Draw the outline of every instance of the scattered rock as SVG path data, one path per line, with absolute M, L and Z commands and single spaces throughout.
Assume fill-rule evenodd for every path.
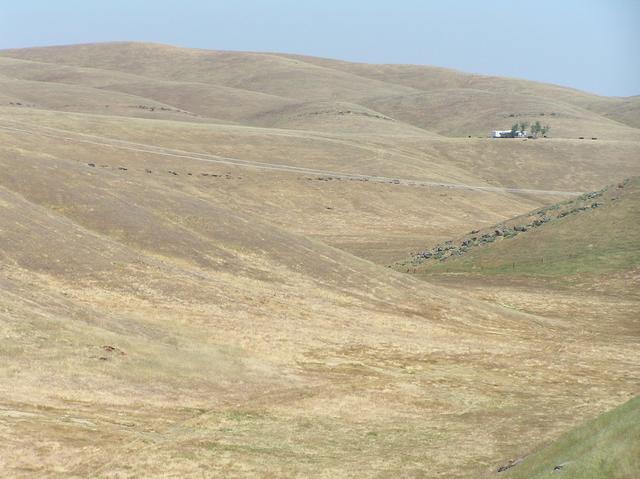
M 570 463 L 571 462 L 565 462 L 560 464 L 559 464 L 554 467 L 553 470 L 555 472 L 562 471 L 564 467 Z
M 525 458 L 520 458 L 509 461 L 506 465 L 500 466 L 497 470 L 497 472 L 503 472 L 521 463 L 524 459 Z
M 88 163 L 88 166 L 90 167 L 94 167 L 97 166 L 93 163 Z
M 115 355 L 125 356 L 126 354 L 125 352 L 118 348 L 114 346 L 110 345 L 103 345 L 101 348 L 104 352 L 109 353 Z
M 531 223 L 531 227 L 538 227 L 542 225 L 547 222 L 551 221 L 551 218 L 546 216 L 542 216 L 542 217 L 536 219 Z
M 580 196 L 579 199 L 583 199 L 586 200 L 595 198 L 599 196 L 601 196 L 602 192 L 591 192 Z

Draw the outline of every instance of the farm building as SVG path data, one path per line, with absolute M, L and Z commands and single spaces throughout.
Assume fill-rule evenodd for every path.
M 491 138 L 512 138 L 527 137 L 527 130 L 522 131 L 516 130 L 517 131 L 507 130 L 494 130 L 491 134 Z

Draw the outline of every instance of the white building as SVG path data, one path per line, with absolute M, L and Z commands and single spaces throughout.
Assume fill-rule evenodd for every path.
M 518 131 L 512 132 L 512 130 L 494 130 L 491 134 L 492 139 L 493 138 L 506 138 L 523 137 L 527 137 L 527 132 L 526 130 L 522 131 L 516 130 Z

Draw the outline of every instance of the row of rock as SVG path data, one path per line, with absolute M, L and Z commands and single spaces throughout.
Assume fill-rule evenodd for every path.
M 158 106 L 138 105 L 130 105 L 129 108 L 136 108 L 151 111 L 159 110 L 160 111 L 168 111 L 180 113 L 188 113 L 188 112 L 181 110 L 173 108 L 170 108 L 162 106 Z M 110 105 L 106 105 L 107 107 Z
M 305 179 L 308 181 L 344 181 L 342 180 L 349 181 L 368 182 L 370 178 L 362 177 L 352 177 L 330 176 L 320 176 L 316 177 L 306 177 Z M 385 180 L 384 183 L 398 185 L 402 182 L 398 179 Z M 382 182 L 381 180 L 377 182 Z
M 220 178 L 229 179 L 233 179 L 234 177 L 228 173 L 224 174 L 204 173 L 200 173 L 197 175 L 204 177 Z M 173 170 L 167 170 L 166 173 L 175 176 L 180 176 L 180 173 Z M 120 166 L 116 167 L 112 167 L 120 171 L 128 171 L 128 168 Z M 94 163 L 88 163 L 87 166 L 94 168 L 98 166 Z M 110 165 L 103 164 L 98 167 L 105 168 L 111 168 Z M 154 172 L 149 169 L 144 169 L 145 173 L 150 174 Z M 184 174 L 187 176 L 194 176 L 194 173 L 188 172 Z M 243 179 L 239 176 L 234 179 Z
M 429 260 L 444 260 L 451 257 L 463 255 L 471 248 L 491 243 L 499 239 L 514 237 L 519 234 L 539 227 L 551 221 L 591 209 L 598 208 L 604 204 L 600 202 L 593 202 L 588 205 L 580 204 L 586 201 L 602 196 L 605 190 L 584 194 L 575 200 L 546 207 L 534 212 L 526 223 L 509 226 L 504 225 L 498 225 L 491 231 L 480 234 L 480 230 L 474 230 L 457 245 L 450 241 L 439 244 L 432 249 L 419 252 L 414 255 L 414 259 L 418 261 Z
M 329 176 L 319 176 L 315 177 L 306 177 L 306 180 L 311 181 L 341 181 L 345 180 L 352 181 L 367 182 L 370 180 L 365 177 L 351 177 Z M 197 174 L 204 177 L 223 178 L 230 179 L 235 178 L 228 173 L 224 174 L 202 173 Z M 396 179 L 392 179 L 384 182 L 390 184 L 401 184 L 400 180 Z M 173 170 L 168 170 L 167 173 L 177 177 L 181 174 Z M 127 171 L 128 168 L 120 166 L 118 167 L 112 167 L 122 171 Z M 102 164 L 98 167 L 105 168 L 112 168 L 110 165 Z M 87 163 L 88 167 L 95 167 L 99 166 L 94 163 Z M 194 173 L 188 172 L 183 174 L 187 176 L 194 176 Z M 146 174 L 150 174 L 154 172 L 149 169 L 145 169 Z M 243 179 L 239 175 L 236 179 Z
M 355 115 L 369 117 L 389 121 L 394 121 L 393 118 L 386 116 L 367 112 L 363 111 L 345 110 L 323 110 L 321 111 L 317 111 L 305 113 L 301 113 L 295 116 L 300 118 L 309 116 L 328 115 Z

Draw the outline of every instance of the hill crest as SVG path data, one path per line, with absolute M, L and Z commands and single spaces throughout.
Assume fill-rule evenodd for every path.
M 640 125 L 640 106 L 635 97 L 627 98 L 601 97 L 569 88 L 524 80 L 466 73 L 455 70 L 429 66 L 392 64 L 375 65 L 280 53 L 221 51 L 183 48 L 154 43 L 115 42 L 100 44 L 90 44 L 3 50 L 0 56 L 78 67 L 86 67 L 142 76 L 150 79 L 213 85 L 283 98 L 287 101 L 338 101 L 355 103 L 412 126 L 448 136 L 483 136 L 493 129 L 509 128 L 514 119 L 532 122 L 539 120 L 550 122 L 554 136 L 572 138 L 591 136 L 620 139 L 638 136 L 635 126 Z M 201 113 L 228 121 L 238 121 L 242 117 L 232 111 L 223 116 L 212 109 Z M 462 110 L 447 107 L 452 94 L 454 105 L 461 102 L 468 107 Z M 156 101 L 168 103 L 168 95 L 156 91 Z M 198 101 L 188 100 L 173 106 L 187 110 L 186 103 L 193 105 Z M 305 124 L 295 123 L 296 128 L 306 128 Z M 192 97 L 197 98 L 199 92 L 193 92 Z

